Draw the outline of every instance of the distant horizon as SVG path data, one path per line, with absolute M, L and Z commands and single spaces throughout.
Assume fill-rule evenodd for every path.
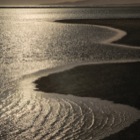
M 108 4 L 104 5 L 106 4 L 100 5 L 102 4 L 92 5 L 62 5 L 58 4 L 60 5 L 56 4 L 57 5 L 53 4 L 49 4 L 51 5 L 45 4 L 34 4 L 36 5 L 31 4 L 27 4 L 21 5 L 22 4 L 12 5 L 13 4 L 5 5 L 0 5 L 0 7 L 5 7 L 3 8 L 10 7 L 20 7 L 18 8 L 23 7 L 44 7 L 48 8 L 59 7 L 57 8 L 61 7 L 62 8 L 73 7 L 77 8 L 75 7 L 79 8 L 81 7 L 85 7 L 89 8 L 87 7 L 91 8 L 94 7 L 92 8 L 101 7 L 139 7 L 140 5 L 140 3 L 136 4 Z
M 105 6 L 112 5 L 110 6 L 114 5 L 113 6 L 121 5 L 125 6 L 130 5 L 128 6 L 132 6 L 136 5 L 134 6 L 140 5 L 140 0 L 39 0 L 41 1 L 35 0 L 29 0 L 31 1 L 23 0 L 25 1 L 19 0 L 9 0 L 11 1 L 5 0 L 6 1 L 0 0 L 0 6 L 24 6 L 22 5 L 27 6 L 36 6 L 40 5 L 51 6 L 62 6 L 66 7 L 73 6 L 84 7 L 88 7 L 103 6 L 103 7 Z

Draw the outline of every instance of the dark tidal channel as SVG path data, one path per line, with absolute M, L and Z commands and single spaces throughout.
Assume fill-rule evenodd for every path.
M 77 24 L 83 24 L 100 25 L 112 27 L 123 30 L 127 32 L 127 35 L 120 39 L 112 43 L 121 44 L 132 46 L 140 46 L 140 37 L 139 39 L 140 31 L 140 19 L 132 19 L 134 18 L 130 19 L 125 18 L 123 19 L 100 19 L 102 20 L 98 19 L 78 19 L 62 20 L 57 20 L 56 22 L 64 23 Z
M 84 65 L 78 66 L 68 70 L 66 70 L 62 72 L 51 74 L 45 77 L 42 77 L 35 81 L 36 86 L 37 90 L 45 92 L 53 93 L 66 94 L 71 94 L 76 96 L 89 97 L 95 97 L 103 99 L 112 101 L 116 103 L 119 103 L 129 105 L 137 108 L 140 109 L 140 105 L 139 101 L 140 97 L 140 85 L 139 87 L 140 79 L 140 62 L 135 62 L 131 63 L 102 64 Z M 140 138 L 139 134 L 140 132 L 140 121 L 139 121 L 122 131 L 117 134 L 112 135 L 108 138 L 104 138 L 107 140 L 116 140 L 120 139 L 135 140 L 139 140 Z

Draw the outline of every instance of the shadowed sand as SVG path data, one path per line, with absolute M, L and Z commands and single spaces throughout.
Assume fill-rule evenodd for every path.
M 89 97 L 96 97 L 116 102 L 116 103 L 120 103 L 130 105 L 139 108 L 140 86 L 139 87 L 140 79 L 140 64 L 139 62 L 135 62 L 133 63 L 111 64 L 105 64 L 85 65 L 76 67 L 62 72 L 51 74 L 49 76 L 43 77 L 35 81 L 37 89 L 42 90 L 40 91 L 65 94 L 71 94 L 76 96 Z
M 140 19 L 103 19 L 99 20 L 95 19 L 71 19 L 69 20 L 57 20 L 56 22 L 64 23 L 81 24 L 85 24 L 100 25 L 112 27 L 117 28 L 123 30 L 127 32 L 127 35 L 117 41 L 113 42 L 114 43 L 122 44 L 132 46 L 140 46 L 140 36 L 139 38 L 140 32 Z
M 65 94 L 72 94 L 76 96 L 89 97 L 96 97 L 107 100 L 114 101 L 114 102 L 129 105 L 137 108 L 140 109 L 139 101 L 140 93 L 140 85 L 139 87 L 140 79 L 140 63 L 138 62 L 134 62 L 132 63 L 128 63 L 104 64 L 100 64 L 86 65 L 75 67 L 69 70 L 66 70 L 62 72 L 51 74 L 49 76 L 43 77 L 35 81 L 36 86 L 37 90 L 44 91 L 42 92 L 47 92 Z M 137 122 L 130 127 L 118 133 L 113 135 L 108 138 L 105 139 L 108 140 L 116 140 L 124 138 L 125 139 L 130 140 L 135 139 L 133 140 L 138 140 L 139 138 L 139 127 L 140 121 Z

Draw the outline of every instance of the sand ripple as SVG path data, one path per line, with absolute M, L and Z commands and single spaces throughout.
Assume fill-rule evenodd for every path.
M 83 140 L 87 139 L 90 140 L 98 140 L 105 137 L 109 135 L 117 132 L 128 126 L 138 119 L 140 118 L 140 112 L 134 108 L 124 105 L 119 104 L 115 104 L 109 101 L 102 100 L 95 98 L 88 98 L 78 97 L 70 95 L 62 95 L 45 93 L 37 91 L 34 91 L 34 86 L 31 82 L 35 79 L 30 77 L 31 78 L 26 78 L 18 81 L 18 89 L 17 86 L 13 92 L 16 94 L 12 94 L 5 99 L 1 107 L 0 120 L 0 139 L 2 140 L 6 139 L 9 140 L 13 139 L 18 140 L 24 139 L 31 140 L 31 139 L 38 140 L 49 140 L 56 139 L 70 140 L 74 139 Z M 7 88 L 6 92 L 12 92 Z

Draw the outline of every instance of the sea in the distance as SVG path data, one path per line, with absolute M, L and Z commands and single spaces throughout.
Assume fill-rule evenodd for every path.
M 140 116 L 140 107 L 138 102 L 139 98 L 140 68 L 140 49 L 139 44 L 133 43 L 134 39 L 130 45 L 128 43 L 118 43 L 116 42 L 126 36 L 126 42 L 130 37 L 126 30 L 113 26 L 78 23 L 73 20 L 91 20 L 95 19 L 104 22 L 109 19 L 113 21 L 115 18 L 116 25 L 120 24 L 116 21 L 124 20 L 124 25 L 126 24 L 124 19 L 129 19 L 130 23 L 129 26 L 133 26 L 139 30 L 140 7 L 130 8 L 123 8 L 1 8 L 0 11 L 0 140 L 97 140 L 104 139 L 109 140 L 112 135 L 113 139 L 123 136 L 128 140 L 138 140 L 139 137 L 136 132 L 138 132 L 138 126 L 133 126 L 131 135 L 127 134 L 131 125 L 136 124 Z M 64 20 L 69 20 L 69 23 L 61 22 Z M 124 135 L 120 133 L 123 129 Z M 138 31 L 136 36 L 140 35 Z M 133 21 L 137 19 L 137 23 Z

